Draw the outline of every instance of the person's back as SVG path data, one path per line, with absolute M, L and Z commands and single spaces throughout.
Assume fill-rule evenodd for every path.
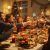
M 6 28 L 8 30 L 12 28 L 12 27 L 11 23 L 10 25 L 5 23 L 6 22 L 4 22 L 0 20 L 0 35 Z
M 9 25 L 2 21 L 0 21 L 0 42 L 5 40 L 9 38 L 11 34 L 12 33 L 9 33 L 11 28 L 14 26 L 10 25 Z M 7 30 L 7 32 L 3 32 L 6 30 Z

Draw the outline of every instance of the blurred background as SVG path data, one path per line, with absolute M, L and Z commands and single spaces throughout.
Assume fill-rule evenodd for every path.
M 0 11 L 4 12 L 5 14 L 8 14 L 15 10 L 14 9 L 18 9 L 17 15 L 20 15 L 20 16 L 33 16 L 35 14 L 35 15 L 39 15 L 42 11 L 45 12 L 45 15 L 47 12 L 48 14 L 50 13 L 50 0 L 0 0 Z M 16 2 L 15 5 L 14 2 Z M 15 7 L 16 5 L 17 7 Z M 13 7 L 14 6 L 14 8 Z M 12 10 L 13 9 L 13 10 Z M 46 11 L 46 12 L 45 11 Z

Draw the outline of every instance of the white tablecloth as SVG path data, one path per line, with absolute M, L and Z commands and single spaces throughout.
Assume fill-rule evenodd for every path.
M 43 44 L 38 44 L 37 46 L 31 49 L 20 49 L 23 50 L 42 50 Z M 18 50 L 18 47 L 15 47 L 15 44 L 10 44 L 12 45 L 8 48 L 5 49 L 7 50 Z
M 15 46 L 15 43 L 13 44 L 10 43 L 10 41 L 3 41 L 2 44 L 10 44 L 10 47 L 5 49 L 8 50 L 18 50 L 18 48 L 19 47 Z M 44 44 L 37 44 L 37 46 L 31 49 L 22 49 L 25 50 L 42 50 L 42 48 Z

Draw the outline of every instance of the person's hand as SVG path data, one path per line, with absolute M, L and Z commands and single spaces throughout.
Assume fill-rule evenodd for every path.
M 27 21 L 27 25 L 32 25 L 32 21 Z
M 27 22 L 24 22 L 22 23 L 24 27 L 27 25 Z
M 5 24 L 10 25 L 10 23 L 7 23 Z

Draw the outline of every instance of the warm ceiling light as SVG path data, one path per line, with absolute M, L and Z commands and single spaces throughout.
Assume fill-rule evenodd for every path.
M 20 10 L 24 9 L 22 8 L 24 7 L 19 7 Z
M 33 13 L 33 17 L 36 16 L 36 13 Z
M 8 9 L 11 9 L 11 6 L 8 6 Z
M 46 15 L 50 15 L 50 10 L 47 10 L 46 13 Z

